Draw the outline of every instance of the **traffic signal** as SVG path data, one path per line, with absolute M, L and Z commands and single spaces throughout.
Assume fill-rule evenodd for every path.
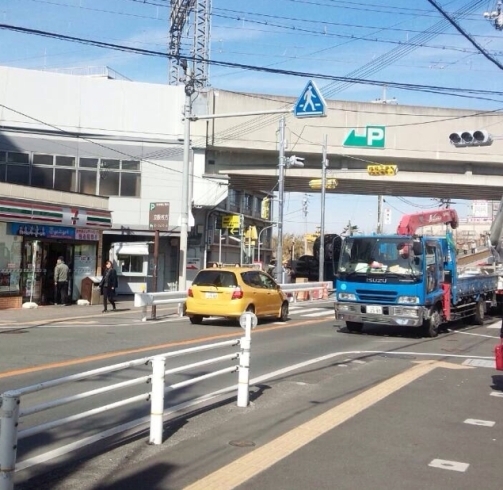
M 392 176 L 397 175 L 398 169 L 397 165 L 380 164 L 376 165 L 367 165 L 367 173 L 371 176 Z
M 217 215 L 215 219 L 215 229 L 221 229 L 223 228 L 222 223 L 222 215 Z
M 493 140 L 491 135 L 485 130 L 476 130 L 474 131 L 464 131 L 454 132 L 449 135 L 449 139 L 451 144 L 457 147 L 478 146 L 488 146 L 492 144 Z
M 337 179 L 333 178 L 330 178 L 325 180 L 325 189 L 334 189 L 337 187 L 338 183 Z M 309 181 L 309 184 L 310 188 L 315 189 L 321 189 L 322 187 L 322 179 L 314 179 Z

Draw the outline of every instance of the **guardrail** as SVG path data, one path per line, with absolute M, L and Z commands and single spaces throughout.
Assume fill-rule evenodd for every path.
M 254 315 L 248 313 L 243 316 L 243 326 L 246 335 L 238 340 L 232 340 L 185 349 L 130 361 L 96 369 L 40 383 L 20 389 L 8 391 L 1 395 L 0 416 L 0 490 L 13 490 L 18 441 L 23 438 L 37 434 L 72 422 L 87 419 L 97 414 L 104 413 L 112 409 L 140 402 L 150 401 L 150 444 L 162 444 L 164 405 L 166 393 L 221 375 L 238 372 L 237 407 L 246 407 L 249 403 L 249 376 L 251 333 Z M 19 419 L 28 416 L 105 393 L 148 383 L 153 384 L 150 391 L 85 411 L 18 431 Z M 107 374 L 149 364 L 153 367 L 151 374 L 146 375 L 57 399 L 53 399 L 25 408 L 25 395 L 62 385 L 98 377 Z M 240 351 L 166 370 L 166 361 L 175 357 L 228 347 L 241 346 Z M 184 373 L 192 369 L 238 359 L 240 363 L 166 386 L 165 377 L 177 373 Z M 19 408 L 23 398 L 23 409 Z
M 147 321 L 148 310 L 149 305 L 151 308 L 151 319 L 156 319 L 156 306 L 161 305 L 178 304 L 178 314 L 183 317 L 184 307 L 184 303 L 188 294 L 184 291 L 171 291 L 169 292 L 141 293 L 135 293 L 134 306 L 142 308 L 142 321 Z M 327 281 L 323 282 L 292 283 L 280 285 L 281 289 L 287 294 L 292 302 L 298 302 L 300 293 L 305 294 L 307 298 L 302 297 L 303 301 L 311 301 L 324 299 L 328 299 L 329 295 L 333 293 L 333 283 Z

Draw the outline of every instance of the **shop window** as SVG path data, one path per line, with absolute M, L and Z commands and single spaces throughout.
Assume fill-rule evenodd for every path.
M 56 156 L 56 166 L 76 167 L 75 166 L 75 159 L 74 157 L 66 156 Z
M 0 182 L 6 182 L 6 168 L 7 166 L 4 162 L 3 164 L 0 160 Z
M 83 170 L 79 172 L 79 186 L 78 193 L 91 194 L 95 195 L 96 193 L 97 174 L 96 171 L 87 171 Z
M 122 273 L 143 273 L 144 256 L 138 255 L 123 255 L 119 254 L 117 257 L 118 262 Z
M 53 164 L 53 159 L 54 159 L 53 155 L 38 154 L 34 154 L 33 157 L 33 164 L 36 165 L 47 165 L 52 166 Z
M 4 152 L 0 151 L 0 162 L 6 162 L 7 160 L 7 156 L 6 152 Z
M 12 152 L 8 152 L 7 157 L 7 162 L 10 163 L 29 164 L 29 154 L 25 153 Z
M 121 177 L 120 196 L 125 197 L 140 197 L 141 185 L 141 175 L 138 173 L 134 173 L 122 172 Z
M 29 185 L 29 177 L 30 169 L 28 165 L 7 165 L 6 182 L 16 184 L 25 185 Z
M 37 187 L 49 189 L 53 189 L 53 167 L 46 167 L 32 166 L 32 172 L 31 185 Z
M 76 171 L 72 169 L 58 168 L 55 169 L 54 184 L 54 189 L 64 191 L 72 192 L 76 191 Z
M 6 293 L 19 292 L 20 288 L 21 268 L 22 246 L 22 237 L 7 234 L 7 223 L 0 223 L 0 293 Z
M 96 158 L 80 158 L 79 161 L 79 167 L 82 168 L 98 168 L 98 161 L 100 161 Z

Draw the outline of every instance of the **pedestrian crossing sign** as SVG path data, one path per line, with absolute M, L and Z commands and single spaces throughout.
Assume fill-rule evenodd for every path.
M 294 114 L 297 118 L 312 117 L 321 117 L 325 116 L 326 106 L 325 100 L 316 85 L 314 81 L 310 80 L 298 99 L 294 107 Z

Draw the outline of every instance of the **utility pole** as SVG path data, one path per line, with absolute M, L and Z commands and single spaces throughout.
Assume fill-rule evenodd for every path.
M 304 218 L 304 255 L 307 255 L 307 223 L 308 207 L 309 201 L 306 193 L 302 201 L 302 206 Z
M 276 255 L 276 271 L 275 278 L 278 283 L 283 283 L 283 269 L 282 265 L 283 245 L 282 241 L 283 237 L 284 191 L 285 167 L 284 143 L 285 135 L 285 116 L 281 116 L 279 123 L 279 159 L 278 163 L 279 169 L 278 196 L 278 221 L 277 225 L 278 235 Z
M 325 210 L 326 176 L 326 170 L 328 165 L 327 154 L 327 135 L 325 135 L 323 143 L 322 170 L 321 195 L 321 208 L 320 231 L 319 265 L 319 280 L 321 283 L 324 279 L 325 253 Z
M 188 227 L 190 208 L 190 149 L 190 129 L 192 102 L 192 96 L 195 90 L 194 83 L 190 66 L 185 65 L 185 93 L 184 116 L 184 147 L 183 156 L 182 183 L 180 237 L 179 265 L 178 290 L 183 292 L 186 288 L 186 275 L 187 261 L 188 239 Z

